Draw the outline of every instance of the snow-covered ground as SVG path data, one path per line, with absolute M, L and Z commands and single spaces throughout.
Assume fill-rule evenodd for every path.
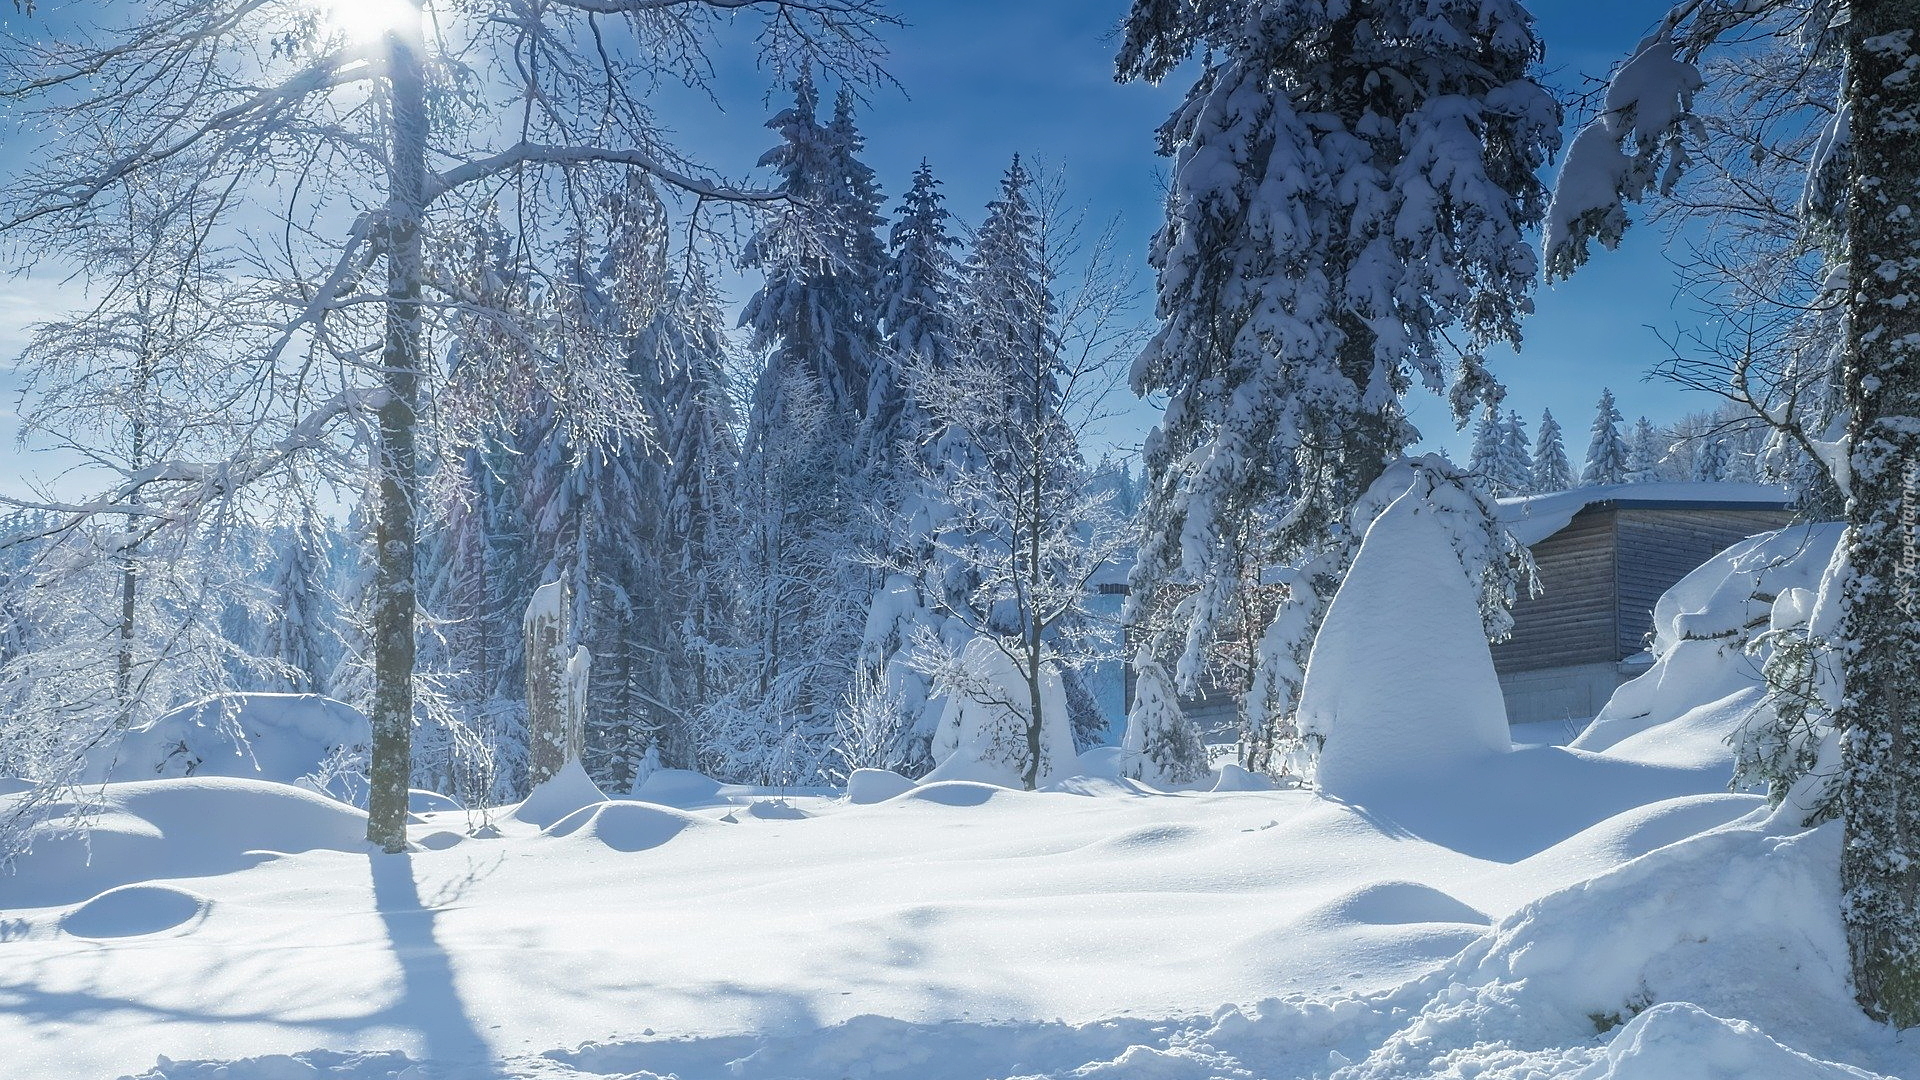
M 867 778 L 855 798 L 774 796 L 667 771 L 633 798 L 600 802 L 582 775 L 564 775 L 521 812 L 498 811 L 480 837 L 459 809 L 422 814 L 409 855 L 370 854 L 359 811 L 309 791 L 250 778 L 193 778 L 108 784 L 89 839 L 47 837 L 0 886 L 0 1074 L 25 1077 L 298 1078 L 660 1077 L 1170 1080 L 1269 1077 L 1639 1080 L 1920 1076 L 1920 1041 L 1867 1022 L 1848 1000 L 1835 879 L 1837 834 L 1770 817 L 1758 796 L 1728 793 L 1727 733 L 1754 703 L 1751 687 L 1680 708 L 1734 658 L 1689 648 L 1661 667 L 1668 719 L 1648 714 L 1601 750 L 1554 746 L 1556 732 L 1526 732 L 1513 751 L 1453 759 L 1427 775 L 1328 798 L 1298 790 L 1164 793 L 1110 777 L 1071 778 L 1037 794 L 954 780 L 890 794 Z M 1725 608 L 1755 583 L 1722 567 L 1718 586 L 1694 580 L 1696 607 Z

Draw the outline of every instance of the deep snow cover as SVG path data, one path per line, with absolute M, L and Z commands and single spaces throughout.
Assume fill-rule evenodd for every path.
M 1462 571 L 1447 529 L 1417 489 L 1401 495 L 1372 523 L 1316 637 L 1304 681 L 1300 708 L 1303 730 L 1323 735 L 1316 776 L 1322 792 L 1345 798 L 1474 763 L 1472 759 L 1510 749 L 1504 701 L 1482 627 L 1475 588 Z
M 1920 1040 L 1866 1021 L 1851 1004 L 1837 910 L 1837 833 L 1769 814 L 1757 795 L 1726 793 L 1733 712 L 1707 695 L 1738 682 L 1744 656 L 1681 637 L 1662 655 L 1666 684 L 1628 686 L 1636 711 L 1586 748 L 1521 743 L 1338 800 L 1221 777 L 1216 790 L 1169 793 L 1115 775 L 1111 753 L 1082 758 L 1080 775 L 1033 794 L 963 779 L 912 785 L 859 775 L 853 798 L 769 793 L 662 771 L 628 799 L 602 800 L 559 777 L 544 797 L 559 817 L 501 809 L 478 837 L 467 812 L 420 813 L 412 853 L 388 857 L 365 848 L 361 812 L 308 791 L 247 778 L 189 778 L 106 785 L 87 841 L 48 825 L 13 877 L 0 877 L 0 1058 L 16 1076 L 192 1078 L 818 1078 L 1197 1080 L 1212 1078 L 1607 1080 L 1920 1076 Z M 1731 552 L 1662 602 L 1661 626 L 1704 628 L 1742 619 L 1759 573 L 1768 592 L 1825 555 L 1807 536 L 1782 535 Z

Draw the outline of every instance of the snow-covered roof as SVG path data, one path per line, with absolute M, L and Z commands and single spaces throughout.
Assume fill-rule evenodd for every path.
M 1589 486 L 1548 494 L 1499 499 L 1498 515 L 1517 539 L 1530 547 L 1565 528 L 1582 510 L 1603 505 L 1615 508 L 1669 508 L 1710 506 L 1722 509 L 1778 510 L 1791 508 L 1792 498 L 1784 487 L 1764 484 L 1717 482 L 1662 482 Z

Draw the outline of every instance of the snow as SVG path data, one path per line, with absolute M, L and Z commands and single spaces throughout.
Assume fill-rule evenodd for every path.
M 514 820 L 545 828 L 582 809 L 606 802 L 607 798 L 588 775 L 576 756 L 556 774 L 533 789 L 525 800 L 508 813 Z
M 931 746 L 936 765 L 924 781 L 962 780 L 1024 788 L 1024 776 L 1031 765 L 1035 787 L 1044 787 L 1063 778 L 1076 758 L 1063 685 L 1057 672 L 1048 667 L 1040 675 L 1040 762 L 1029 761 L 1028 710 L 1029 691 L 1013 660 L 990 640 L 977 638 L 967 644 L 961 657 L 967 684 L 949 689 Z
M 913 789 L 914 782 L 889 770 L 871 769 L 856 769 L 849 775 L 847 787 L 847 796 L 850 802 L 857 804 L 867 804 L 885 801 Z
M 846 795 L 774 793 L 662 770 L 633 798 L 609 799 L 562 774 L 539 795 L 563 815 L 518 810 L 473 836 L 462 811 L 427 811 L 410 829 L 418 850 L 389 856 L 367 848 L 361 812 L 291 785 L 210 776 L 108 784 L 93 799 L 91 848 L 50 821 L 0 889 L 0 1051 L 11 1075 L 213 1080 L 407 1080 L 912 1077 L 916 1080 L 1298 1078 L 1302 1080 L 1662 1080 L 1728 1077 L 1803 1080 L 1920 1075 L 1920 1039 L 1868 1022 L 1851 1002 L 1839 916 L 1836 829 L 1805 830 L 1752 794 L 1728 793 L 1727 718 L 1755 689 L 1743 655 L 1673 638 L 1650 675 L 1622 690 L 1639 711 L 1569 748 L 1537 739 L 1506 753 L 1455 754 L 1340 800 L 1299 789 L 1253 790 L 1224 768 L 1214 791 L 1163 792 L 1116 776 L 1115 747 L 1082 756 L 1082 773 L 1034 793 L 964 778 L 913 785 L 884 773 L 860 773 Z M 1665 629 L 1735 625 L 1746 616 L 1751 587 L 1818 580 L 1824 531 L 1787 530 L 1736 548 L 1671 593 L 1657 620 Z M 0 795 L 0 814 L 35 792 Z
M 1477 596 L 1434 509 L 1413 490 L 1396 499 L 1369 528 L 1347 576 L 1330 605 L 1308 663 L 1300 711 L 1305 730 L 1323 735 L 1316 778 L 1321 791 L 1345 798 L 1510 749 L 1504 702 L 1482 627 Z
M 1646 482 L 1587 486 L 1539 495 L 1499 499 L 1499 519 L 1524 544 L 1530 547 L 1563 530 L 1577 514 L 1589 506 L 1606 502 L 1756 504 L 1785 508 L 1793 501 L 1785 488 L 1776 485 L 1721 482 Z
M 319 776 L 331 758 L 362 760 L 370 740 L 369 722 L 361 712 L 339 701 L 313 694 L 242 693 L 202 700 L 171 711 L 88 756 L 85 773 L 88 782 L 143 780 L 161 777 L 208 776 L 242 777 L 291 783 L 307 778 L 308 785 L 351 802 L 364 802 L 364 785 L 354 776 Z

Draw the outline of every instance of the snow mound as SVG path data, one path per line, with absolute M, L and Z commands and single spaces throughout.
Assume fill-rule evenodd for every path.
M 698 772 L 678 769 L 657 769 L 633 789 L 633 796 L 647 802 L 686 809 L 723 802 L 721 795 L 722 784 Z
M 91 783 L 199 776 L 237 777 L 291 783 L 302 782 L 342 800 L 363 806 L 366 792 L 360 769 L 351 764 L 363 760 L 371 740 L 368 719 L 352 706 L 315 694 L 242 693 L 207 699 L 177 708 L 145 725 L 128 731 L 117 744 L 102 747 L 88 754 L 83 777 Z
M 1447 531 L 1415 489 L 1395 500 L 1369 527 L 1351 568 L 1330 605 L 1310 656 L 1299 707 L 1304 726 L 1324 737 L 1316 778 L 1322 792 L 1342 796 L 1403 783 L 1410 776 L 1444 771 L 1510 749 L 1504 702 L 1480 618 L 1475 587 L 1466 577 Z
M 465 808 L 460 802 L 446 795 L 423 789 L 409 789 L 409 813 L 417 815 L 442 812 L 464 812 Z
M 0 776 L 0 796 L 16 794 L 32 790 L 38 786 L 34 782 L 22 778 L 9 776 Z
M 562 818 L 546 829 L 543 835 L 580 841 L 593 841 L 614 851 L 630 853 L 651 849 L 666 843 L 688 828 L 715 828 L 715 822 L 671 808 L 638 802 L 603 802 L 581 808 Z
M 207 876 L 230 872 L 260 862 L 262 852 L 290 853 L 319 849 L 365 851 L 366 815 L 331 799 L 290 785 L 230 778 L 199 777 L 111 784 L 49 807 L 50 815 L 30 828 L 27 850 L 15 858 L 12 877 L 0 873 L 0 906 L 46 906 L 79 902 L 117 886 L 163 878 Z M 0 797 L 0 820 L 9 814 L 13 797 Z
M 1535 867 L 1559 866 L 1588 874 L 1599 873 L 1674 843 L 1734 822 L 1766 805 L 1762 796 L 1743 794 L 1716 793 L 1682 796 L 1650 803 L 1607 818 L 1528 860 Z
M 1487 915 L 1454 897 L 1430 886 L 1408 881 L 1385 881 L 1366 885 L 1325 905 L 1318 914 L 1321 919 L 1385 926 L 1424 923 L 1459 923 L 1486 926 L 1492 921 Z
M 1636 734 L 1651 732 L 1695 709 L 1753 689 L 1761 683 L 1759 660 L 1745 654 L 1746 645 L 1770 624 L 1774 600 L 1794 589 L 1817 591 L 1844 527 L 1830 523 L 1794 527 L 1757 536 L 1735 545 L 1687 575 L 1661 596 L 1653 612 L 1655 662 L 1648 671 L 1622 686 L 1571 746 L 1596 751 L 1619 748 Z M 1723 714 L 1713 719 L 1732 725 L 1740 718 Z M 1731 750 L 1722 747 L 1720 755 L 1731 766 Z M 1695 725 L 1710 718 L 1704 714 L 1692 718 Z M 1679 733 L 1670 727 L 1660 738 Z
M 544 829 L 583 808 L 606 802 L 607 798 L 588 775 L 579 761 L 570 762 L 558 773 L 535 787 L 525 800 L 507 815 L 514 820 Z
M 1273 790 L 1276 786 L 1270 778 L 1253 772 L 1233 763 L 1226 763 L 1219 767 L 1217 778 L 1210 790 L 1216 792 L 1262 791 Z
M 997 797 L 1006 795 L 1010 789 L 998 785 L 964 780 L 946 780 L 920 784 L 900 797 L 898 801 L 927 803 L 950 807 L 970 807 L 982 805 Z
M 1662 1003 L 1634 1017 L 1608 1047 L 1603 1058 L 1571 1080 L 1671 1080 L 1682 1077 L 1704 1080 L 1742 1080 L 1764 1077 L 1768 1080 L 1867 1080 L 1875 1075 L 1843 1064 L 1821 1061 L 1784 1046 L 1744 1021 L 1722 1019 L 1688 1003 Z
M 1092 747 L 1080 754 L 1072 771 L 1078 777 L 1118 778 L 1123 776 L 1127 763 L 1127 756 L 1122 747 L 1114 745 Z
M 108 890 L 83 903 L 60 920 L 60 927 L 71 936 L 100 939 L 147 935 L 199 924 L 210 908 L 210 900 L 183 889 L 164 885 L 127 885 Z
M 850 803 L 860 805 L 882 802 L 896 797 L 914 789 L 915 782 L 890 770 L 864 768 L 855 770 L 848 776 L 847 797 Z

